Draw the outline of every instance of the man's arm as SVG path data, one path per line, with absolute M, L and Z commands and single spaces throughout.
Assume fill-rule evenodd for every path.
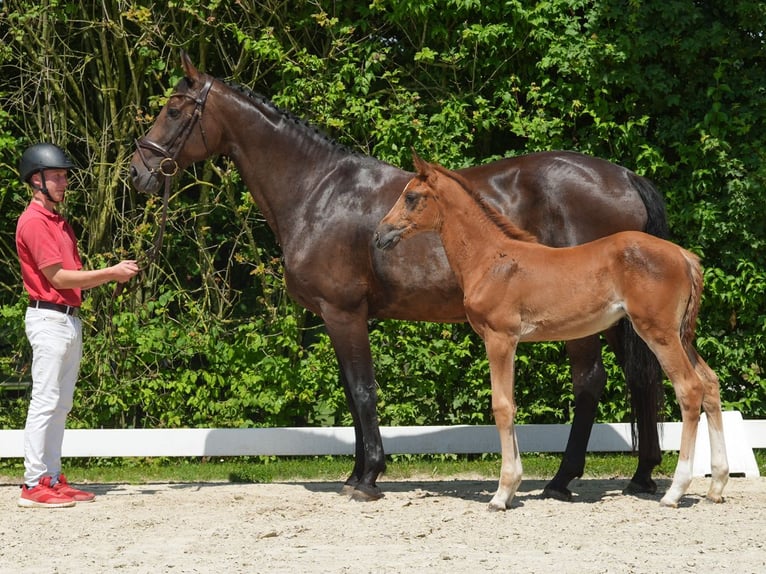
M 126 282 L 138 273 L 139 269 L 135 260 L 123 260 L 115 265 L 95 270 L 67 270 L 62 268 L 61 264 L 56 264 L 40 269 L 54 288 L 58 289 L 71 289 L 75 288 L 86 289 L 96 287 L 111 281 L 122 283 Z

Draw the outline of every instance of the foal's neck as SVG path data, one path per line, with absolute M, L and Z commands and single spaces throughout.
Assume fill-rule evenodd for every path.
M 529 245 L 536 245 L 534 237 L 510 223 L 505 217 L 485 202 L 475 197 L 466 188 L 457 185 L 446 187 L 440 198 L 442 222 L 439 232 L 449 263 L 456 275 L 461 286 L 465 291 L 469 268 L 472 272 L 483 263 L 489 266 L 493 261 L 508 255 L 511 250 L 520 250 Z

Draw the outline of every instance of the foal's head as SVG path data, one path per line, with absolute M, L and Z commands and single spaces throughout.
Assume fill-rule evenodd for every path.
M 432 230 L 439 231 L 444 219 L 442 198 L 446 195 L 459 193 L 468 195 L 490 222 L 503 232 L 509 239 L 528 242 L 536 242 L 536 237 L 517 227 L 494 208 L 460 175 L 436 164 L 431 164 L 423 160 L 413 151 L 413 159 L 417 174 L 408 183 L 398 200 L 378 226 L 375 236 L 377 246 L 382 249 L 391 248 L 402 239 L 420 232 Z
M 438 206 L 439 198 L 436 192 L 436 180 L 444 175 L 439 173 L 437 167 L 423 160 L 413 152 L 413 159 L 417 174 L 408 182 L 399 198 L 387 215 L 383 218 L 378 226 L 375 236 L 378 247 L 385 249 L 393 247 L 402 239 L 421 232 L 431 230 L 438 230 L 442 222 L 442 217 Z

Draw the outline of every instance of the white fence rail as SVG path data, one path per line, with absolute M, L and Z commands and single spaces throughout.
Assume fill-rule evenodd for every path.
M 63 447 L 64 457 L 240 456 L 255 455 L 350 455 L 354 453 L 354 430 L 348 426 L 311 428 L 184 429 L 130 429 L 66 430 Z M 381 428 L 385 451 L 389 454 L 483 453 L 499 451 L 499 439 L 495 426 L 407 426 Z M 724 428 L 731 473 L 754 477 L 760 476 L 752 448 L 766 448 L 766 420 L 744 420 L 739 412 L 728 411 L 724 413 Z M 520 425 L 516 426 L 519 445 L 522 452 L 564 452 L 571 425 Z M 630 425 L 620 423 L 594 425 L 588 448 L 591 452 L 626 452 L 632 449 Z M 694 470 L 695 475 L 702 476 L 710 472 L 709 444 L 706 420 L 704 414 L 698 431 Z M 23 430 L 0 430 L 0 458 L 23 457 Z M 661 447 L 664 451 L 679 450 L 681 423 L 662 423 L 659 428 Z

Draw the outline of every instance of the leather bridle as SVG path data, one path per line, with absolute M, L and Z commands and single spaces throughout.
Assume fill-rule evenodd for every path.
M 192 100 L 195 104 L 194 111 L 189 115 L 189 120 L 178 132 L 166 146 L 149 140 L 146 136 L 136 139 L 136 149 L 142 162 L 150 174 L 162 176 L 164 180 L 164 188 L 162 212 L 160 223 L 152 250 L 147 256 L 145 264 L 141 266 L 142 270 L 148 268 L 157 258 L 162 246 L 166 224 L 169 199 L 172 179 L 180 170 L 177 160 L 179 154 L 184 147 L 194 128 L 198 125 L 206 150 L 208 149 L 206 137 L 201 118 L 208 95 L 214 81 L 213 77 L 207 76 L 203 85 L 196 96 L 183 93 L 174 93 L 169 97 L 183 97 Z M 144 153 L 145 149 L 163 157 L 157 168 L 150 167 Z M 124 290 L 125 284 L 118 283 L 112 298 L 116 298 Z
M 207 141 L 204 129 L 200 121 L 208 95 L 214 81 L 213 77 L 207 76 L 204 84 L 195 97 L 186 93 L 174 93 L 168 98 L 181 97 L 192 100 L 195 105 L 194 111 L 189 116 L 189 120 L 175 135 L 168 144 L 164 145 L 151 141 L 145 136 L 136 140 L 138 155 L 150 174 L 163 176 L 167 179 L 175 176 L 179 170 L 177 158 L 190 136 L 196 125 L 198 125 L 204 144 L 207 150 Z M 148 150 L 163 157 L 157 168 L 150 167 L 144 154 L 143 150 Z

